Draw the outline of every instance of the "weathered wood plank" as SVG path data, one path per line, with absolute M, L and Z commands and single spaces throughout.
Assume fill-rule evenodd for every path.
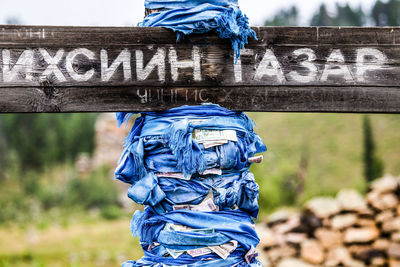
M 400 113 L 400 28 L 377 28 L 255 27 L 259 41 L 252 40 L 242 52 L 241 58 L 235 63 L 229 42 L 218 38 L 214 34 L 194 35 L 177 44 L 175 33 L 159 28 L 75 27 L 7 26 L 0 26 L 0 112 L 73 112 L 145 110 L 161 110 L 186 104 L 190 105 L 211 102 L 233 109 L 251 111 L 344 112 Z
M 53 90 L 49 88 L 46 92 L 41 88 L 23 88 L 19 87 L 3 89 L 5 98 L 0 101 L 0 109 L 9 112 L 96 112 L 119 111 L 158 111 L 183 105 L 197 105 L 212 102 L 231 109 L 251 111 L 308 112 L 322 112 L 395 113 L 399 112 L 400 87 L 390 87 L 383 90 L 373 87 L 353 87 L 349 88 L 304 86 L 304 87 L 273 86 L 253 87 L 176 87 L 169 89 L 162 87 L 109 87 L 69 87 Z

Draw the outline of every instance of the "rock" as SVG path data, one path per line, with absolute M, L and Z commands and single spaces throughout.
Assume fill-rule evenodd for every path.
M 303 233 L 287 233 L 284 238 L 285 242 L 289 243 L 290 244 L 300 244 L 307 240 L 307 235 Z
M 386 266 L 387 262 L 388 261 L 384 258 L 386 257 L 376 257 L 378 258 L 373 258 L 371 261 L 370 267 L 371 266 L 377 267 L 380 266 Z
M 389 221 L 390 221 L 395 217 L 394 213 L 390 210 L 389 210 L 382 212 L 378 214 L 375 218 L 376 222 L 379 223 L 383 223 Z
M 379 193 L 385 193 L 392 192 L 397 190 L 399 186 L 399 181 L 394 177 L 390 175 L 386 175 L 386 176 L 373 182 L 370 187 L 372 191 L 375 191 Z
M 258 260 L 260 261 L 263 267 L 272 267 L 272 264 L 266 256 L 265 253 L 259 252 Z
M 317 267 L 314 265 L 312 265 L 305 262 L 301 260 L 293 258 L 286 258 L 279 262 L 280 263 L 276 266 L 279 267 Z
M 324 228 L 321 228 L 316 230 L 315 235 L 321 244 L 325 249 L 328 249 L 339 246 L 342 244 L 342 234 L 338 231 L 336 231 Z
M 285 223 L 279 224 L 272 227 L 272 230 L 278 234 L 283 234 L 287 233 L 300 226 L 300 216 L 296 214 L 296 215 L 291 216 Z
M 392 232 L 391 239 L 394 243 L 395 242 L 400 243 L 400 232 L 394 232 L 393 234 Z
M 323 197 L 318 197 L 320 198 L 315 198 L 307 202 L 306 207 L 306 208 L 319 218 L 324 218 L 329 217 L 336 214 L 340 212 L 340 208 L 338 203 L 335 198 Z
M 331 222 L 330 218 L 324 218 L 322 221 L 322 225 L 323 227 L 327 227 L 327 228 L 331 227 Z
M 390 242 L 389 240 L 381 238 L 381 239 L 376 240 L 373 244 L 372 247 L 373 248 L 377 250 L 385 251 L 389 248 L 391 243 Z
M 350 228 L 345 231 L 344 238 L 344 242 L 347 243 L 364 243 L 373 241 L 378 238 L 380 234 L 379 230 L 375 227 L 366 227 L 362 228 Z
M 373 218 L 375 216 L 375 212 L 371 209 L 369 207 L 366 209 L 358 212 L 359 217 L 364 218 Z
M 399 204 L 399 200 L 395 194 L 383 194 L 385 195 L 381 195 L 381 199 L 380 200 L 383 207 L 383 209 L 396 209 Z
M 356 224 L 357 226 L 364 227 L 371 227 L 376 226 L 376 222 L 372 219 L 360 218 L 358 218 Z
M 400 259 L 400 244 L 396 243 L 391 243 L 387 251 L 387 255 L 388 254 L 390 258 L 399 259 Z
M 394 259 L 390 259 L 389 262 L 389 267 L 400 267 L 400 260 Z
M 80 154 L 76 160 L 75 163 L 75 169 L 83 176 L 88 176 L 92 168 L 92 163 L 90 158 L 88 154 Z
M 278 240 L 274 232 L 270 229 L 266 227 L 259 225 L 256 226 L 256 231 L 260 239 L 260 241 L 259 245 L 262 249 L 267 248 L 269 248 L 278 245 Z
M 363 197 L 360 193 L 355 190 L 349 189 L 343 189 L 337 194 L 337 198 L 336 198 L 341 210 L 346 211 L 362 211 L 367 209 L 367 204 Z
M 371 262 L 373 259 L 378 258 L 383 258 L 386 256 L 384 251 L 371 248 L 369 245 L 353 245 L 348 247 L 349 252 L 353 255 L 353 257 L 364 262 Z
M 266 254 L 268 258 L 271 262 L 275 263 L 284 258 L 291 258 L 296 256 L 297 252 L 293 247 L 289 246 L 280 246 L 282 247 L 274 248 L 273 248 L 267 251 Z
M 301 250 L 300 255 L 301 253 L 301 258 L 305 261 L 312 264 L 320 264 L 324 261 L 325 257 L 325 255 L 322 246 L 315 240 L 307 240 L 301 244 Z
M 399 201 L 395 194 L 389 193 L 382 194 L 375 192 L 377 191 L 373 191 L 369 193 L 368 192 L 367 197 L 368 203 L 373 207 L 378 210 L 383 211 L 389 209 L 397 208 Z
M 363 262 L 357 261 L 352 259 L 353 260 L 349 260 L 351 261 L 347 262 L 345 266 L 348 267 L 365 267 L 365 264 Z
M 312 236 L 314 234 L 315 230 L 322 227 L 323 225 L 323 219 L 321 219 L 319 218 L 309 211 L 306 210 L 302 215 L 301 218 L 301 224 L 299 228 L 300 232 L 306 233 L 308 236 Z
M 327 259 L 327 260 L 324 266 L 329 267 L 346 266 L 358 267 L 362 267 L 366 266 L 362 263 L 354 260 L 351 256 L 347 249 L 343 247 L 339 247 L 332 249 L 328 252 Z
M 383 221 L 382 227 L 382 231 L 386 233 L 395 232 L 400 231 L 400 217 L 397 217 L 391 220 L 388 220 L 384 222 Z
M 357 216 L 354 214 L 347 214 L 343 215 L 338 215 L 332 218 L 331 223 L 331 227 L 334 229 L 339 230 L 350 227 L 356 224 L 357 220 Z
M 286 210 L 280 210 L 276 212 L 275 212 L 269 216 L 268 215 L 267 224 L 270 227 L 274 226 L 274 225 L 283 223 L 289 220 L 290 217 L 294 215 L 294 213 Z
M 369 245 L 351 245 L 347 247 L 347 249 L 351 255 L 355 256 L 357 259 L 357 255 L 358 257 L 362 254 L 367 254 L 371 249 Z
M 116 121 L 115 114 L 109 113 L 102 113 L 98 118 L 95 125 L 95 148 L 93 158 L 93 163 L 95 168 L 103 165 L 107 165 L 112 167 L 116 167 L 118 160 L 121 156 L 122 151 L 125 141 L 126 137 L 130 130 L 132 123 L 131 121 L 126 127 L 118 127 Z

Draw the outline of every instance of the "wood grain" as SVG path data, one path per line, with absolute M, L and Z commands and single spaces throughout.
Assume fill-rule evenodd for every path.
M 254 28 L 259 39 L 250 41 L 236 65 L 230 43 L 226 40 L 221 40 L 215 34 L 193 35 L 177 44 L 174 32 L 160 28 L 76 27 L 0 26 L 0 112 L 85 112 L 162 110 L 182 105 L 195 105 L 208 102 L 216 103 L 234 110 L 255 111 L 312 112 L 349 112 L 400 113 L 400 28 L 262 27 Z

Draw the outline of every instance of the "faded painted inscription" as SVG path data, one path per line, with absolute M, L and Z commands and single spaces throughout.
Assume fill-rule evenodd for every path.
M 180 74 L 190 72 L 191 78 L 194 82 L 202 82 L 204 79 L 202 61 L 207 55 L 198 46 L 193 46 L 191 57 L 181 59 L 178 50 L 173 47 L 161 47 L 145 51 L 138 49 L 134 50 L 122 49 L 117 52 L 113 50 L 113 57 L 106 48 L 96 51 L 86 48 L 77 48 L 72 50 L 60 49 L 53 51 L 45 48 L 20 50 L 16 51 L 8 49 L 1 50 L 2 74 L 0 82 L 10 82 L 35 81 L 35 74 L 39 74 L 40 78 L 54 76 L 58 82 L 83 82 L 99 80 L 104 83 L 120 81 L 147 81 L 153 72 L 157 74 L 157 80 L 161 83 L 166 81 L 179 82 L 189 77 Z M 372 71 L 378 72 L 387 69 L 388 57 L 381 51 L 374 48 L 356 48 L 354 52 L 355 58 L 349 63 L 340 49 L 333 49 L 324 60 L 324 68 L 318 68 L 316 63 L 317 57 L 315 51 L 310 48 L 295 49 L 290 56 L 302 59 L 299 65 L 303 71 L 287 71 L 291 67 L 283 64 L 271 49 L 267 48 L 258 53 L 253 49 L 245 49 L 236 64 L 232 61 L 232 67 L 225 69 L 233 73 L 222 73 L 225 79 L 231 79 L 236 83 L 261 83 L 265 81 L 273 81 L 279 84 L 285 84 L 291 81 L 300 83 L 325 82 L 339 78 L 348 83 L 366 81 L 368 73 Z M 242 57 L 257 57 L 261 59 L 249 66 L 252 71 L 244 75 Z M 45 64 L 37 65 L 40 58 Z M 91 66 L 85 69 L 80 65 Z M 97 63 L 100 67 L 96 67 Z
M 212 101 L 207 89 L 191 89 L 186 85 L 206 88 L 215 85 L 227 88 L 220 90 L 220 101 L 228 101 L 233 97 L 229 86 L 325 85 L 360 85 L 380 82 L 373 79 L 391 70 L 389 57 L 378 48 L 364 47 L 347 48 L 345 52 L 341 49 L 333 48 L 323 53 L 312 48 L 304 47 L 290 50 L 284 54 L 279 53 L 268 47 L 257 46 L 256 48 L 243 50 L 240 58 L 235 62 L 231 52 L 221 51 L 222 58 L 231 57 L 231 60 L 222 60 L 224 66 L 219 73 L 210 73 L 209 69 L 207 49 L 195 45 L 182 51 L 179 46 L 169 45 L 161 46 L 151 45 L 140 49 L 122 48 L 115 49 L 78 47 L 74 48 L 61 48 L 1 49 L 0 55 L 1 59 L 0 86 L 4 87 L 10 85 L 38 86 L 45 80 L 54 85 L 82 86 L 115 85 L 149 87 L 149 89 L 137 89 L 136 94 L 142 104 L 153 102 L 184 103 L 200 103 Z M 45 30 L 36 32 L 24 32 L 28 36 L 38 34 L 44 38 L 46 34 Z M 165 87 L 165 89 L 150 89 L 153 87 Z

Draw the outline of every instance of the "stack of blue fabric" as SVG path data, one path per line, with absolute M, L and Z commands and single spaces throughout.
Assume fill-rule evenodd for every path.
M 145 255 L 141 260 L 125 262 L 123 267 L 140 266 L 261 266 L 256 257 L 255 249 L 259 242 L 254 226 L 254 220 L 258 214 L 258 199 L 259 189 L 249 168 L 252 163 L 261 161 L 262 157 L 254 154 L 266 151 L 266 147 L 253 129 L 253 122 L 242 112 L 231 111 L 214 104 L 208 104 L 199 106 L 187 106 L 176 108 L 163 112 L 144 112 L 137 118 L 127 139 L 124 151 L 115 173 L 116 178 L 132 185 L 128 191 L 128 196 L 137 203 L 144 205 L 145 209 L 134 214 L 131 225 L 132 233 L 139 237 Z M 129 120 L 133 113 L 118 113 L 117 118 L 120 125 Z
M 266 151 L 266 147 L 253 129 L 253 122 L 243 113 L 228 110 L 217 105 L 210 104 L 199 106 L 186 106 L 162 112 L 144 112 L 137 118 L 129 135 L 116 172 L 116 178 L 131 185 L 127 195 L 134 201 L 145 206 L 144 211 L 138 211 L 134 214 L 131 225 L 133 235 L 140 237 L 141 244 L 145 255 L 141 260 L 124 262 L 123 267 L 144 266 L 260 266 L 255 249 L 260 241 L 254 227 L 254 220 L 258 215 L 258 199 L 259 189 L 249 168 L 252 163 L 261 161 L 262 157 L 254 154 Z M 146 0 L 145 7 L 153 11 L 139 26 L 150 27 L 164 27 L 176 31 L 179 39 L 191 33 L 199 34 L 214 31 L 222 38 L 230 39 L 237 59 L 248 38 L 256 38 L 254 31 L 249 27 L 247 17 L 240 11 L 236 0 Z M 117 113 L 117 118 L 120 125 L 129 120 L 134 113 Z

